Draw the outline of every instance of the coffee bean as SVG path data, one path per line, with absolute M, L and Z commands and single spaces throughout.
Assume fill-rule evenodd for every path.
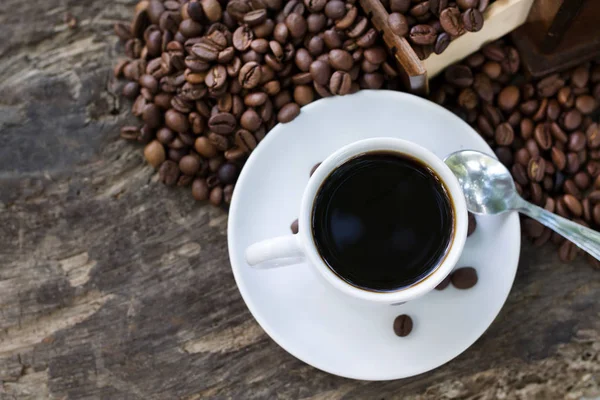
M 474 8 L 470 8 L 465 11 L 462 15 L 462 19 L 465 30 L 469 32 L 477 32 L 482 29 L 484 21 L 483 16 L 480 11 Z
M 189 154 L 181 158 L 179 162 L 179 168 L 182 173 L 186 175 L 193 176 L 199 171 L 201 165 L 201 161 L 200 157 L 194 154 Z
M 156 140 L 155 140 L 146 145 L 144 152 L 144 156 L 148 163 L 155 168 L 157 168 L 165 161 L 166 155 L 164 148 L 162 144 Z
M 516 162 L 524 166 L 528 165 L 531 158 L 531 156 L 529 152 L 526 148 L 521 148 L 515 152 L 515 156 L 514 157 Z
M 550 97 L 555 95 L 559 89 L 563 87 L 565 82 L 561 79 L 559 74 L 553 74 L 538 82 L 536 87 L 538 95 L 541 97 Z
M 463 23 L 460 12 L 457 8 L 449 7 L 440 13 L 440 23 L 442 27 L 446 32 L 452 36 L 461 36 L 464 32 L 464 28 Z
M 223 199 L 223 190 L 221 186 L 216 186 L 210 191 L 209 198 L 210 203 L 215 206 L 219 206 L 222 203 Z
M 201 178 L 196 178 L 192 184 L 192 195 L 196 201 L 204 201 L 208 199 L 209 193 L 209 189 L 205 179 Z
M 592 149 L 596 149 L 596 148 L 600 147 L 600 125 L 597 123 L 593 123 L 587 128 L 586 132 L 586 136 L 588 147 Z
M 207 137 L 201 136 L 196 139 L 194 145 L 195 150 L 202 156 L 206 158 L 210 158 L 217 155 L 217 150 L 215 146 L 209 141 Z
M 583 210 L 581 202 L 574 196 L 570 194 L 565 194 L 567 195 L 563 196 L 563 201 L 566 206 L 572 215 L 576 217 L 581 217 L 583 213 Z
M 582 121 L 582 115 L 578 110 L 574 109 L 563 113 L 560 119 L 561 126 L 565 129 L 569 131 L 573 131 L 579 127 Z
M 409 9 L 411 4 L 411 0 L 389 0 L 389 7 L 392 13 L 393 12 L 404 13 L 408 12 Z
M 470 88 L 465 88 L 461 90 L 458 99 L 458 104 L 463 108 L 467 110 L 471 110 L 475 109 L 478 105 L 478 97 L 474 90 Z
M 589 77 L 589 70 L 587 66 L 583 65 L 574 69 L 571 77 L 571 81 L 575 87 L 579 88 L 583 88 L 588 85 Z
M 450 276 L 446 276 L 435 288 L 435 289 L 440 291 L 445 289 L 449 286 L 451 279 L 450 281 Z
M 421 45 L 425 45 L 434 44 L 437 38 L 437 33 L 433 27 L 426 24 L 414 25 L 410 30 L 409 38 L 413 43 Z
M 535 126 L 534 135 L 535 140 L 541 149 L 545 150 L 549 150 L 552 146 L 552 137 L 550 125 L 549 123 L 541 123 Z
M 139 95 L 140 91 L 140 85 L 136 82 L 128 82 L 123 88 L 122 92 L 123 96 L 124 96 L 131 99 L 135 98 Z
M 300 85 L 295 87 L 293 97 L 295 102 L 301 106 L 311 103 L 314 99 L 314 91 L 311 86 L 304 85 Z
M 290 122 L 298 116 L 300 112 L 300 107 L 295 103 L 289 103 L 281 108 L 277 116 L 277 120 L 281 123 L 286 123 Z
M 328 63 L 323 61 L 317 60 L 312 63 L 310 67 L 310 73 L 312 77 L 315 82 L 321 84 L 319 85 L 324 85 L 328 84 L 331 75 L 331 71 Z
M 441 32 L 437 37 L 434 47 L 434 52 L 437 54 L 441 54 L 448 46 L 450 44 L 451 38 L 449 34 L 445 32 Z
M 473 82 L 473 75 L 471 70 L 466 66 L 456 64 L 449 67 L 445 70 L 445 77 L 448 82 L 458 87 L 462 88 L 471 86 Z
M 258 86 L 261 80 L 261 70 L 260 65 L 256 62 L 251 61 L 243 65 L 239 73 L 239 82 L 244 89 L 251 89 Z
M 565 169 L 567 163 L 567 159 L 563 151 L 556 147 L 552 147 L 551 154 L 552 161 L 557 169 L 561 171 Z
M 348 71 L 352 68 L 353 64 L 353 60 L 351 54 L 344 50 L 334 49 L 329 52 L 329 62 L 332 67 L 338 70 L 344 71 Z
M 504 111 L 509 111 L 515 108 L 519 102 L 520 98 L 520 94 L 519 89 L 515 86 L 507 86 L 499 93 L 498 98 L 498 104 L 500 108 Z
M 592 216 L 593 220 L 596 225 L 600 225 L 600 204 L 596 204 L 593 208 L 592 212 Z
M 578 155 L 575 153 L 571 152 L 567 153 L 567 172 L 571 173 L 572 174 L 576 173 L 578 171 L 581 164 Z
M 523 224 L 526 234 L 531 238 L 539 238 L 544 232 L 544 226 L 538 222 L 532 219 L 526 219 Z
M 230 184 L 234 183 L 237 178 L 239 172 L 237 166 L 231 163 L 224 163 L 218 168 L 217 176 L 220 182 L 224 184 Z
M 552 137 L 559 142 L 564 143 L 568 142 L 568 137 L 566 134 L 560 127 L 556 122 L 552 122 L 550 126 L 550 129 Z
M 299 224 L 298 219 L 295 219 L 290 226 L 290 228 L 293 234 L 297 234 L 299 231 Z
M 527 169 L 528 176 L 530 180 L 536 182 L 540 182 L 543 180 L 545 172 L 545 160 L 540 157 L 535 157 L 530 159 Z
M 413 328 L 413 322 L 411 317 L 405 314 L 404 314 L 395 318 L 393 325 L 393 329 L 396 335 L 400 337 L 404 337 L 408 336 L 411 332 Z
M 569 150 L 574 152 L 578 152 L 586 148 L 586 136 L 583 132 L 577 131 L 569 135 L 568 148 Z
M 509 147 L 498 147 L 495 149 L 495 153 L 498 158 L 502 164 L 503 164 L 508 168 L 510 168 L 513 164 L 513 155 Z
M 321 164 L 320 162 L 316 164 L 311 168 L 309 175 L 309 177 L 313 175 L 316 170 L 320 165 Z
M 473 287 L 478 281 L 478 277 L 477 273 L 475 269 L 471 267 L 462 267 L 452 272 L 451 276 L 451 284 L 458 289 L 469 289 Z
M 469 212 L 468 215 L 468 226 L 467 237 L 471 236 L 475 231 L 477 226 L 477 222 L 474 214 L 473 214 Z
M 512 127 L 509 123 L 505 122 L 497 126 L 495 130 L 495 139 L 497 144 L 501 146 L 508 146 L 513 142 L 514 138 L 514 131 Z
M 429 8 L 431 12 L 432 13 L 437 16 L 439 16 L 444 9 L 448 6 L 448 0 L 429 0 Z
M 528 176 L 527 170 L 523 165 L 519 164 L 514 164 L 511 169 L 511 172 L 515 181 L 521 185 L 527 185 L 529 181 Z
M 566 239 L 559 248 L 558 252 L 560 260 L 564 262 L 570 262 L 574 261 L 577 256 L 578 252 L 578 248 L 571 242 Z
M 259 128 L 262 122 L 261 118 L 255 110 L 249 107 L 242 115 L 240 119 L 240 125 L 245 129 L 254 132 Z
M 333 20 L 337 20 L 343 18 L 346 13 L 346 8 L 344 2 L 339 0 L 331 0 L 325 5 L 324 12 L 327 17 Z
M 222 112 L 216 114 L 209 119 L 208 125 L 211 130 L 216 133 L 225 135 L 233 132 L 237 124 L 235 117 L 231 114 L 227 112 Z
M 179 177 L 180 171 L 176 162 L 168 160 L 163 162 L 160 166 L 159 171 L 159 180 L 167 186 L 171 186 L 175 185 Z

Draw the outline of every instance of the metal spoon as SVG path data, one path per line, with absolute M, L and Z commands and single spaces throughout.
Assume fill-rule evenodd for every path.
M 488 214 L 492 215 L 514 210 L 522 213 L 539 222 L 563 236 L 596 258 L 600 261 L 600 233 L 568 220 L 530 203 L 521 198 L 518 194 L 512 177 L 507 168 L 499 161 L 492 157 L 480 152 L 471 150 L 465 150 L 451 154 L 444 160 L 457 178 L 465 196 L 468 210 L 476 214 Z

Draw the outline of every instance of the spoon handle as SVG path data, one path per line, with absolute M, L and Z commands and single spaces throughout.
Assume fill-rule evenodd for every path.
M 542 208 L 532 204 L 518 197 L 515 203 L 515 209 L 520 212 L 539 222 L 558 233 L 576 245 L 590 254 L 598 260 L 600 260 L 600 233 L 552 213 Z

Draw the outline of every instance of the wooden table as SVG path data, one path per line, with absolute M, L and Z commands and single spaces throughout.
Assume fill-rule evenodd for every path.
M 135 0 L 50 0 L 38 1 L 6 0 L 0 1 L 0 179 L 0 399 L 197 399 L 201 398 L 364 399 L 567 399 L 593 398 L 600 395 L 600 271 L 592 269 L 582 257 L 568 266 L 559 262 L 551 245 L 537 250 L 525 243 L 516 281 L 507 304 L 489 330 L 464 354 L 437 370 L 411 379 L 389 382 L 359 382 L 328 375 L 293 358 L 271 340 L 253 320 L 235 286 L 228 259 L 226 241 L 227 214 L 221 210 L 193 201 L 189 191 L 167 189 L 156 182 L 155 172 L 142 161 L 141 148 L 119 140 L 119 126 L 134 119 L 128 114 L 129 104 L 120 100 L 110 69 L 121 53 L 111 25 L 131 17 Z M 62 20 L 66 11 L 78 18 L 78 27 L 70 30 Z

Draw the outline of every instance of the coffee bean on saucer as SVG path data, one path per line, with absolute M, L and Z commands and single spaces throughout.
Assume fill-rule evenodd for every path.
M 468 226 L 467 237 L 471 236 L 475 231 L 477 227 L 477 222 L 474 214 L 473 214 L 469 212 L 468 215 Z
M 297 234 L 299 230 L 299 226 L 298 219 L 297 219 L 293 221 L 290 227 L 291 230 L 293 234 Z
M 321 162 L 320 162 L 316 164 L 311 168 L 309 176 L 312 176 L 318 167 L 320 166 Z
M 435 289 L 440 291 L 443 290 L 448 287 L 451 281 L 451 280 L 450 276 L 446 276 L 435 288 Z
M 458 289 L 467 289 L 471 288 L 478 282 L 478 278 L 477 273 L 475 269 L 471 267 L 463 267 L 455 270 L 451 275 L 451 283 Z
M 393 328 L 396 335 L 400 337 L 404 337 L 408 336 L 411 332 L 413 328 L 413 322 L 411 317 L 405 314 L 404 314 L 395 318 L 393 325 Z

